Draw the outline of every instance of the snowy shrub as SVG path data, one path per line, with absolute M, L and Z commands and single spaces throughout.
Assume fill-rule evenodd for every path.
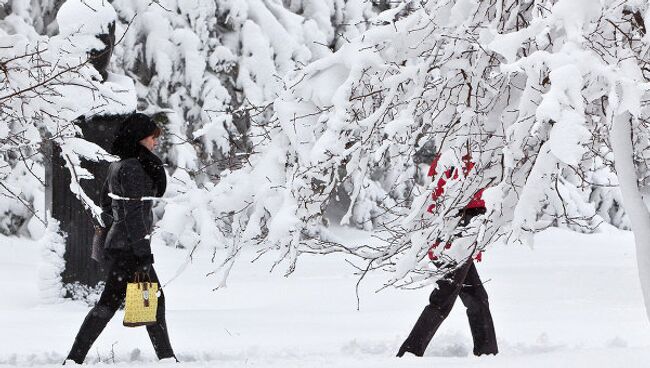
M 70 298 L 73 300 L 77 300 L 85 302 L 88 306 L 93 307 L 97 304 L 103 291 L 105 287 L 105 282 L 101 281 L 94 286 L 90 286 L 77 282 L 63 285 L 64 292 L 65 296 Z
M 39 272 L 39 290 L 44 302 L 55 302 L 63 298 L 66 292 L 64 288 L 61 274 L 65 267 L 65 262 L 63 258 L 65 251 L 65 235 L 60 233 L 58 222 L 54 219 L 50 218 L 48 221 L 48 226 L 44 234 L 39 240 L 39 245 L 42 254 Z

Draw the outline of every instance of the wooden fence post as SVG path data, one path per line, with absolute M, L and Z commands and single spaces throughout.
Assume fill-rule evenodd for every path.
M 58 146 L 54 145 L 49 149 L 49 159 L 46 164 L 46 203 L 52 217 L 60 222 L 60 230 L 67 233 L 65 259 L 66 265 L 62 277 L 64 284 L 71 284 L 78 283 L 92 287 L 102 280 L 104 272 L 95 261 L 91 260 L 92 242 L 94 230 L 89 213 L 84 209 L 82 204 L 70 190 L 71 175 L 65 165 Z M 77 124 L 83 132 L 83 138 L 98 145 L 108 151 L 113 141 L 115 133 L 121 122 L 126 118 L 122 115 L 107 115 L 103 116 L 94 116 L 88 119 L 80 118 Z M 81 180 L 81 186 L 85 192 L 95 203 L 99 203 L 99 196 L 109 163 L 105 161 L 97 162 L 82 160 L 82 166 L 94 175 L 95 180 Z

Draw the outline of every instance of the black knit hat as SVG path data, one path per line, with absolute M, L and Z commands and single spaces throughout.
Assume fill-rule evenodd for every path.
M 140 113 L 133 113 L 124 120 L 117 131 L 115 139 L 112 145 L 111 152 L 112 154 L 120 156 L 121 158 L 136 157 L 139 146 L 139 141 L 147 137 L 156 133 L 159 129 L 155 122 L 147 115 Z

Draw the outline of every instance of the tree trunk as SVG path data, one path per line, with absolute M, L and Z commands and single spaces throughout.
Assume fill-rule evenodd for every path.
M 615 158 L 615 167 L 622 195 L 623 203 L 626 212 L 629 217 L 636 244 L 636 255 L 641 287 L 645 303 L 646 313 L 650 321 L 650 213 L 643 200 L 639 187 L 633 157 L 632 127 L 631 122 L 632 117 L 628 112 L 615 116 L 610 134 L 610 141 Z

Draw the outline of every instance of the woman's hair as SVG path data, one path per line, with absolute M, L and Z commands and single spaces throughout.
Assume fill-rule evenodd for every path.
M 154 138 L 159 138 L 162 134 L 162 130 L 161 128 L 157 126 L 150 136 L 154 136 Z
M 136 157 L 139 147 L 139 141 L 149 136 L 159 137 L 163 132 L 150 117 L 141 113 L 135 113 L 128 116 L 121 124 L 117 132 L 111 148 L 111 153 L 122 158 Z

